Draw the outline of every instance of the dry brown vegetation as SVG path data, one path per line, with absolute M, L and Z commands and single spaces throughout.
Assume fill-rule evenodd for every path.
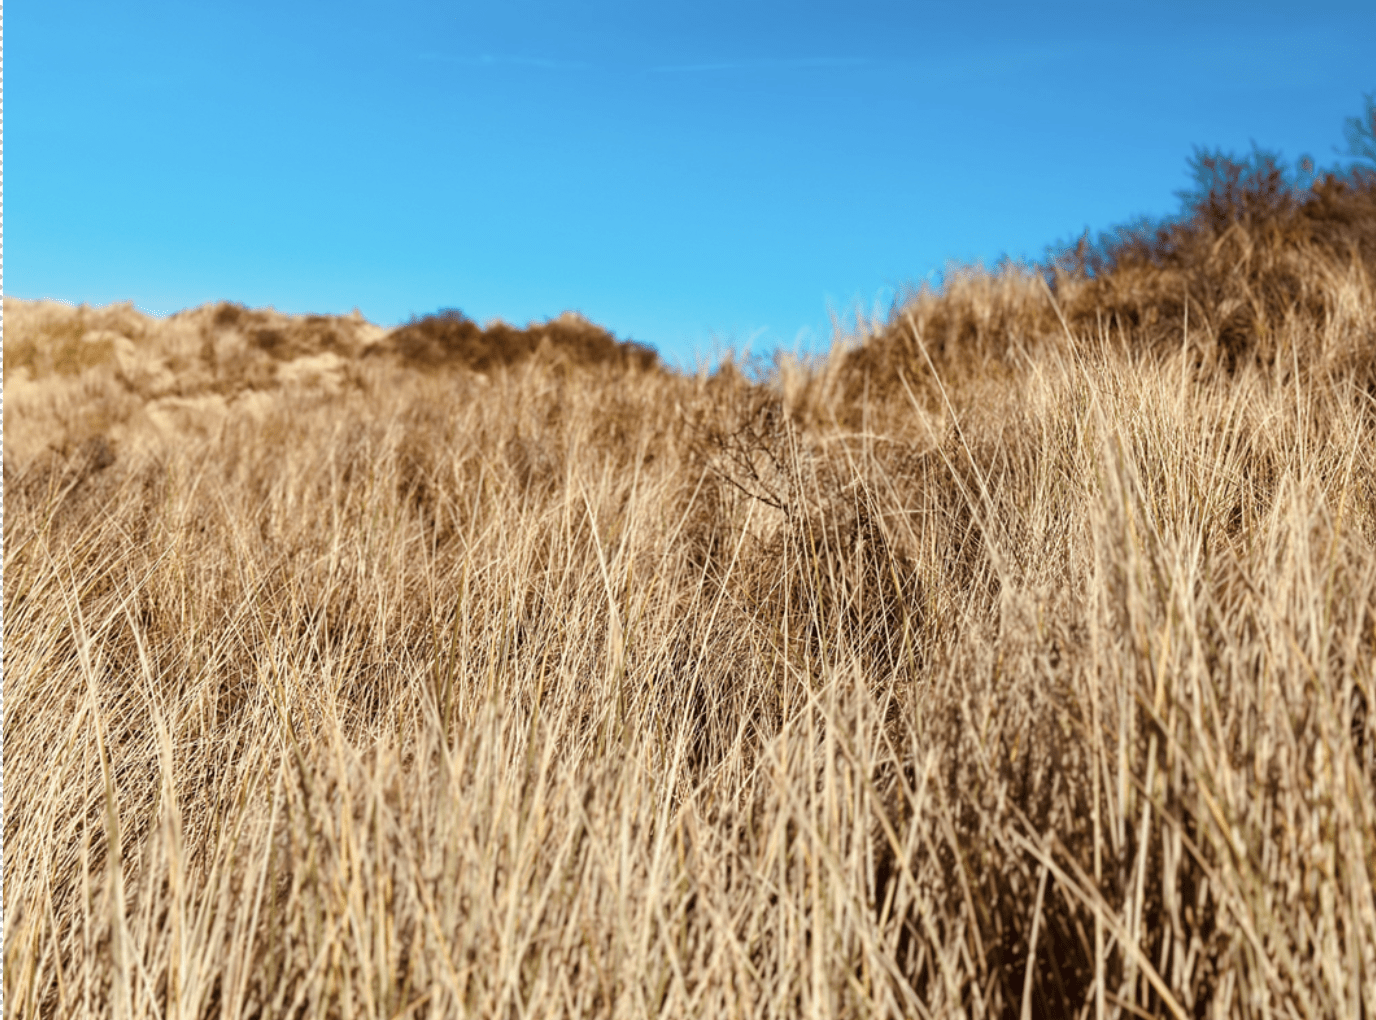
M 123 310 L 6 304 L 4 976 L 6 1015 L 158 1017 L 401 1016 L 1376 1017 L 1376 414 L 1370 353 L 1376 340 L 1375 186 L 1359 174 L 1257 215 L 1195 220 L 1055 271 L 968 272 L 900 307 L 887 327 L 816 364 L 679 376 L 612 344 L 540 334 L 520 361 L 466 368 L 443 352 L 490 349 L 456 316 L 390 338 L 357 319 L 287 320 L 226 305 L 155 323 Z M 1326 236 L 1305 225 L 1338 194 L 1349 225 Z

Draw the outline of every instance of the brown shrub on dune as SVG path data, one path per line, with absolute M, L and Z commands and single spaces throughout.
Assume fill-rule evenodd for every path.
M 1040 348 L 1068 350 L 1081 339 L 1156 356 L 1184 350 L 1198 367 L 1232 374 L 1245 364 L 1283 373 L 1297 361 L 1306 371 L 1357 370 L 1366 385 L 1376 387 L 1376 341 L 1370 303 L 1376 272 L 1376 172 L 1329 173 L 1301 192 L 1292 188 L 1273 158 L 1258 153 L 1249 163 L 1202 152 L 1195 158 L 1203 188 L 1190 198 L 1186 215 L 1162 224 L 1137 224 L 1111 233 L 1095 244 L 1086 236 L 1043 266 L 1006 266 L 996 272 L 966 269 L 951 273 L 941 290 L 923 289 L 896 309 L 890 323 L 850 353 L 842 370 L 851 397 L 892 394 L 907 385 L 930 390 L 933 369 L 951 385 L 1001 372 Z
M 648 369 L 658 366 L 658 359 L 651 347 L 618 340 L 608 331 L 571 312 L 522 330 L 499 322 L 482 328 L 457 310 L 448 309 L 427 317 L 415 318 L 395 331 L 371 353 L 396 355 L 405 364 L 426 368 L 461 366 L 484 372 L 541 354 L 583 365 L 603 364 Z

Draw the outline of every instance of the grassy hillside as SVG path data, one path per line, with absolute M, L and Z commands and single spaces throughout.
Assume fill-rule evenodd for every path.
M 1359 173 L 1269 195 L 1256 174 L 1212 189 L 1181 219 L 1072 249 L 1052 265 L 958 274 L 820 362 L 683 376 L 575 318 L 500 335 L 450 313 L 388 333 L 353 317 L 293 319 L 222 304 L 154 323 L 131 311 L 5 302 L 5 1008 L 9 1016 L 1376 1017 L 1376 249 L 1376 181 Z

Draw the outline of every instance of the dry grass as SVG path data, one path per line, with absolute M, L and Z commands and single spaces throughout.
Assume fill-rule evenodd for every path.
M 6 667 L 5 1004 L 10 1017 L 1081 1016 L 1376 1017 L 1376 489 L 1373 400 L 1360 350 L 1376 323 L 1370 264 L 1280 237 L 1263 255 L 1296 268 L 1316 296 L 1314 315 L 1257 303 L 1268 340 L 1226 364 L 1206 356 L 1226 313 L 1204 308 L 1168 344 L 1162 321 L 1086 329 L 1082 303 L 1107 281 L 1065 278 L 1052 296 L 1027 274 L 974 275 L 918 300 L 859 350 L 752 382 L 730 365 L 710 377 L 542 356 L 489 370 L 428 373 L 345 350 L 330 376 L 263 372 L 255 359 L 186 362 L 171 398 L 152 354 L 42 374 L 49 354 L 7 399 L 4 574 Z

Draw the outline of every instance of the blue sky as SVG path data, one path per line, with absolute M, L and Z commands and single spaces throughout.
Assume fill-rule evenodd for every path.
M 956 261 L 1040 255 L 1048 243 L 1144 214 L 1174 212 L 1193 144 L 1245 151 L 1252 144 L 1334 163 L 1344 122 L 1376 88 L 1376 3 L 949 4 L 692 2 L 466 3 L 45 2 L 12 7 L 6 24 L 6 294 L 93 303 L 126 300 L 159 315 L 221 298 L 293 312 L 348 312 L 389 325 L 445 306 L 521 324 L 572 309 L 683 364 L 726 347 L 824 349 L 832 315 L 883 314 L 895 293 Z

